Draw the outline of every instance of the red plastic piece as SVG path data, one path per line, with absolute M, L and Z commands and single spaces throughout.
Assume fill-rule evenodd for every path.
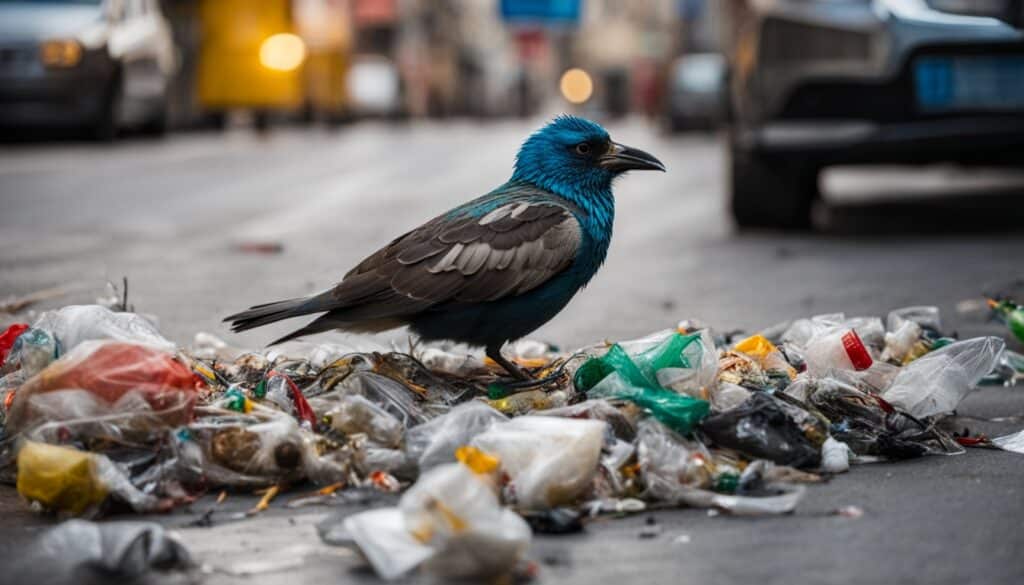
M 844 334 L 841 339 L 845 350 L 855 370 L 860 371 L 867 369 L 872 365 L 873 361 L 862 341 L 856 331 L 852 329 Z
M 29 325 L 20 323 L 11 325 L 2 333 L 0 333 L 0 367 L 4 364 L 11 349 L 17 338 L 29 329 Z

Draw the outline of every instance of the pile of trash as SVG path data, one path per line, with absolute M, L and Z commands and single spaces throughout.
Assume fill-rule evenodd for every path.
M 752 336 L 728 335 L 691 321 L 631 342 L 594 344 L 567 355 L 537 341 L 523 341 L 506 348 L 538 380 L 533 384 L 510 383 L 490 360 L 439 345 L 384 352 L 353 352 L 329 344 L 245 352 L 202 332 L 187 351 L 178 349 L 144 316 L 89 304 L 46 312 L 34 323 L 13 325 L 0 335 L 0 479 L 11 482 L 31 506 L 65 515 L 95 517 L 114 510 L 166 511 L 214 490 L 263 491 L 262 510 L 279 493 L 313 484 L 324 488 L 294 504 L 327 503 L 349 489 L 402 493 L 396 506 L 357 512 L 330 530 L 332 541 L 358 548 L 380 576 L 393 579 L 418 568 L 451 578 L 504 574 L 519 566 L 534 532 L 573 532 L 597 515 L 635 513 L 653 506 L 695 506 L 737 514 L 780 514 L 794 511 L 808 484 L 848 470 L 851 464 L 957 453 L 979 446 L 1024 452 L 1024 433 L 996 438 L 956 434 L 943 423 L 977 384 L 1015 384 L 1024 372 L 1024 356 L 1005 349 L 1005 340 L 993 336 L 959 340 L 944 334 L 936 307 L 910 307 L 893 311 L 886 318 L 821 315 L 770 327 Z M 1012 305 L 1000 305 L 1001 314 L 1012 315 Z

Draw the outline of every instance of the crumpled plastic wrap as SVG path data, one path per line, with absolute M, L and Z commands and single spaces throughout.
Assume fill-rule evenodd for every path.
M 129 394 L 141 396 L 168 424 L 181 424 L 190 421 L 200 385 L 189 368 L 164 351 L 149 346 L 117 341 L 88 341 L 80 344 L 73 350 L 28 380 L 18 388 L 7 416 L 8 432 L 17 432 L 42 418 L 35 405 L 37 401 L 49 420 L 75 417 L 79 401 L 48 399 L 47 394 L 68 390 L 83 390 L 109 405 L 115 405 Z M 62 403 L 72 409 L 71 413 L 60 413 Z
M 494 424 L 509 421 L 507 417 L 485 403 L 477 401 L 472 401 L 455 407 L 448 413 L 425 423 L 409 429 L 406 434 L 406 451 L 410 457 L 416 461 L 421 471 L 425 471 L 444 463 L 454 462 L 456 449 L 471 442 L 475 437 L 491 428 Z
M 383 579 L 396 579 L 422 564 L 430 572 L 445 578 L 460 579 L 494 577 L 509 573 L 525 552 L 531 539 L 531 529 L 520 516 L 501 506 L 491 474 L 493 470 L 486 467 L 474 469 L 462 462 L 439 465 L 426 473 L 402 496 L 398 507 L 373 510 L 352 515 L 342 522 L 358 548 Z
M 495 426 L 474 438 L 471 444 L 501 460 L 501 470 L 511 478 L 506 490 L 507 500 L 517 507 L 527 509 L 555 507 L 575 502 L 588 487 L 597 470 L 607 424 L 596 420 L 562 419 L 538 416 L 523 416 Z

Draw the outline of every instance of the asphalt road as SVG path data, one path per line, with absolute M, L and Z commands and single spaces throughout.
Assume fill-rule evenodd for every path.
M 487 191 L 508 177 L 516 147 L 539 121 L 487 124 L 459 121 L 401 126 L 362 124 L 336 131 L 282 130 L 262 138 L 246 132 L 177 135 L 165 141 L 128 140 L 111 146 L 53 142 L 0 145 L 0 300 L 61 285 L 67 292 L 30 310 L 95 300 L 108 280 L 130 279 L 129 301 L 140 311 L 157 315 L 166 335 L 187 345 L 196 331 L 210 331 L 242 346 L 256 346 L 296 325 L 291 323 L 234 336 L 219 322 L 222 316 L 253 304 L 327 288 L 356 262 L 396 235 L 462 201 Z M 600 339 L 630 338 L 695 317 L 720 329 L 754 330 L 781 320 L 818 313 L 879 314 L 910 304 L 933 304 L 942 308 L 946 327 L 966 336 L 1002 332 L 998 326 L 956 312 L 957 303 L 1024 274 L 1024 186 L 1018 177 L 1002 172 L 949 170 L 830 174 L 816 234 L 736 233 L 726 218 L 721 147 L 711 135 L 665 138 L 636 120 L 608 126 L 616 140 L 651 151 L 667 164 L 669 173 L 637 173 L 618 182 L 616 232 L 608 262 L 586 291 L 535 336 L 568 348 Z M 698 509 L 655 513 L 663 533 L 654 539 L 638 538 L 645 516 L 598 522 L 580 536 L 538 538 L 531 556 L 541 563 L 540 583 L 987 583 L 1019 583 L 1023 581 L 1024 459 L 1016 454 L 974 450 L 963 456 L 864 466 L 811 490 L 793 516 L 751 519 L 709 516 Z M 332 510 L 277 508 L 255 520 L 182 530 L 196 555 L 217 570 L 205 577 L 211 583 L 373 582 L 349 555 L 320 546 L 311 526 Z M 963 405 L 964 425 L 998 434 L 1024 428 L 1024 421 L 987 422 L 984 418 L 1024 416 L 1024 395 L 1019 388 L 977 390 Z M 0 489 L 0 556 L 10 556 L 48 521 L 29 514 L 8 486 Z M 382 340 L 337 336 L 333 340 L 358 346 L 405 339 L 401 333 Z M 865 510 L 857 520 L 831 514 L 849 504 Z M 243 252 L 251 244 L 281 245 L 281 253 Z M 195 517 L 178 513 L 161 520 L 178 527 Z M 31 320 L 28 312 L 0 320 Z M 242 509 L 251 502 L 239 496 L 235 505 Z

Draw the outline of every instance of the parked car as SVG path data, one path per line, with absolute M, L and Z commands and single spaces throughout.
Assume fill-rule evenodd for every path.
M 123 126 L 137 126 L 154 133 L 161 133 L 166 129 L 169 83 L 175 67 L 175 55 L 169 24 L 161 13 L 157 0 L 0 0 L 0 125 L 7 127 L 84 127 L 97 139 L 111 139 Z
M 718 53 L 697 53 L 680 56 L 671 64 L 667 81 L 665 109 L 664 115 L 670 131 L 678 132 L 693 129 L 715 129 L 725 122 L 726 118 L 728 99 L 726 94 L 727 64 L 725 57 Z
M 818 175 L 824 167 L 840 164 L 910 163 L 991 161 L 1024 154 L 1024 1 L 1015 0 L 731 0 L 729 17 L 733 125 L 730 134 L 732 214 L 739 226 L 808 227 L 813 203 L 818 196 Z

